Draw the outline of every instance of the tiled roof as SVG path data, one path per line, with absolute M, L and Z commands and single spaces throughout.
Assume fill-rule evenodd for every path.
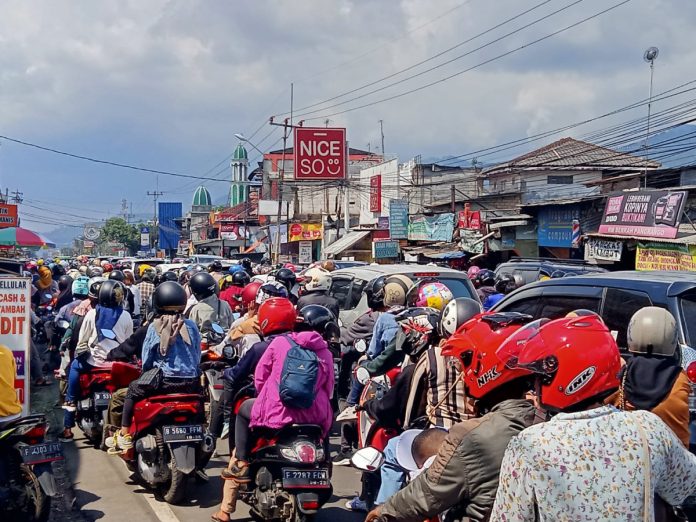
M 550 168 L 571 168 L 575 167 L 609 169 L 638 169 L 647 168 L 654 169 L 659 167 L 660 163 L 637 156 L 567 137 L 518 157 L 508 162 L 485 169 L 483 174 L 515 169 Z

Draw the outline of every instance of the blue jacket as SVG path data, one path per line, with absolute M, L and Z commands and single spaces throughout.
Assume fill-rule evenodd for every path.
M 192 320 L 184 319 L 185 324 L 193 345 L 187 345 L 181 336 L 177 336 L 174 344 L 170 346 L 166 356 L 162 357 L 159 350 L 160 338 L 153 325 L 149 325 L 142 349 L 143 372 L 155 367 L 160 368 L 165 378 L 195 378 L 199 376 L 199 366 L 201 355 L 200 343 L 201 339 L 198 328 Z
M 366 353 L 371 360 L 382 353 L 390 342 L 394 339 L 399 329 L 399 326 L 395 318 L 395 315 L 391 313 L 381 313 L 374 325 L 373 335 Z

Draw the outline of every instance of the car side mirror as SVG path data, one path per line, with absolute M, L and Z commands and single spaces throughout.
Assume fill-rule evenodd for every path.
M 369 371 L 365 368 L 361 366 L 356 369 L 356 379 L 360 384 L 365 385 L 369 381 L 371 376 L 370 375 Z
M 358 470 L 365 472 L 374 472 L 379 470 L 385 460 L 385 456 L 380 450 L 368 446 L 356 451 L 350 460 L 351 465 Z
M 357 352 L 362 353 L 366 352 L 367 346 L 367 342 L 363 339 L 359 339 L 354 343 L 354 347 Z

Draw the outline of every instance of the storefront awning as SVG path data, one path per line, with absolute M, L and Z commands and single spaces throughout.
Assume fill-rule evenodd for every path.
M 371 231 L 356 231 L 350 232 L 337 240 L 328 246 L 324 248 L 323 252 L 324 256 L 333 255 L 337 255 L 348 249 L 371 233 Z

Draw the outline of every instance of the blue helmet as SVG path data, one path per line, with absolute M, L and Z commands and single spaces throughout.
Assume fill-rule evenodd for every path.
M 73 281 L 72 286 L 72 295 L 86 298 L 89 293 L 89 278 L 85 276 L 80 276 Z
M 234 264 L 229 267 L 228 272 L 231 274 L 235 274 L 235 273 L 240 271 L 244 271 L 244 268 L 239 264 Z

